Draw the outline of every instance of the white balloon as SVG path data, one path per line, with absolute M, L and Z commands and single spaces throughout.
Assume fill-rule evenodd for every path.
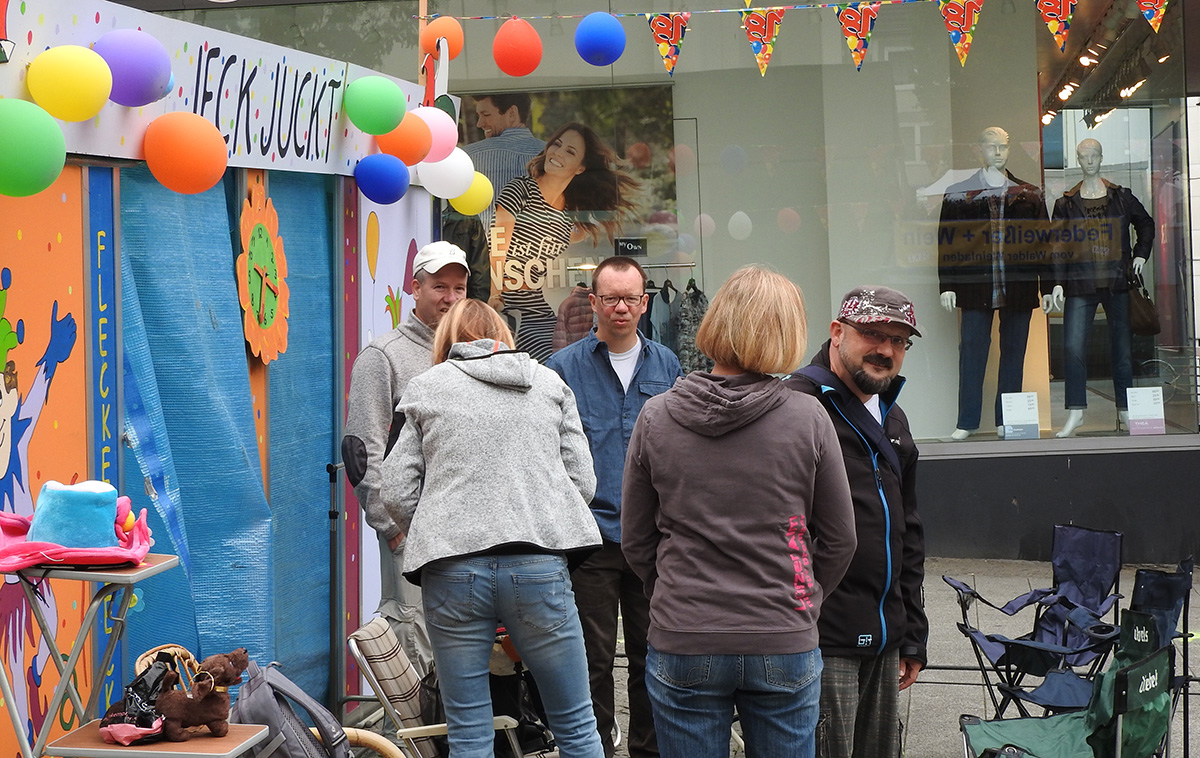
M 474 179 L 475 169 L 471 158 L 460 148 L 456 147 L 445 159 L 435 162 L 422 162 L 416 165 L 416 174 L 424 188 L 437 197 L 446 199 L 457 198 L 469 190 Z
M 735 240 L 742 241 L 746 240 L 752 233 L 752 222 L 748 215 L 742 211 L 737 211 L 731 217 L 728 223 L 728 229 L 729 233 Z

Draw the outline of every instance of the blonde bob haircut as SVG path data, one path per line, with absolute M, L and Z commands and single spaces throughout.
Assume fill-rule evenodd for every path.
M 778 374 L 793 370 L 801 364 L 806 348 L 807 322 L 801 289 L 783 275 L 760 266 L 751 265 L 739 269 L 720 287 L 700 325 L 695 341 L 698 349 L 718 364 L 764 374 Z
M 492 307 L 479 300 L 467 298 L 457 301 L 442 318 L 434 334 L 432 352 L 434 365 L 444 362 L 448 357 L 451 347 L 454 343 L 469 342 L 481 339 L 490 339 L 509 347 L 515 343 L 511 332 L 504 320 Z

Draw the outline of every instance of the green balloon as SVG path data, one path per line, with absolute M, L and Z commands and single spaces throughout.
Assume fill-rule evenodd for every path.
M 386 134 L 397 127 L 405 114 L 405 97 L 399 85 L 385 77 L 372 75 L 362 77 L 350 83 L 343 96 L 343 107 L 351 122 L 364 133 L 375 135 Z
M 62 172 L 66 160 L 65 138 L 56 120 L 36 104 L 16 98 L 0 98 L 0 195 L 23 197 L 38 193 L 50 186 Z

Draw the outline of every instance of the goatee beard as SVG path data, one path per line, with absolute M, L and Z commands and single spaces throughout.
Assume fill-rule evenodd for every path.
M 883 378 L 875 378 L 862 369 L 860 369 L 853 373 L 852 377 L 859 390 L 866 394 L 871 395 L 879 394 L 887 390 L 893 380 L 889 377 Z

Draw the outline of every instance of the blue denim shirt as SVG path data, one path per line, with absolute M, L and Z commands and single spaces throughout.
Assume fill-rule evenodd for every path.
M 620 505 L 624 463 L 634 425 L 647 399 L 669 389 L 682 374 L 678 358 L 666 347 L 642 337 L 642 347 L 628 392 L 623 391 L 621 383 L 610 362 L 607 344 L 599 340 L 594 330 L 584 338 L 553 354 L 544 364 L 558 373 L 574 393 L 585 432 L 589 441 L 597 481 L 596 494 L 590 505 L 604 540 L 620 542 Z

